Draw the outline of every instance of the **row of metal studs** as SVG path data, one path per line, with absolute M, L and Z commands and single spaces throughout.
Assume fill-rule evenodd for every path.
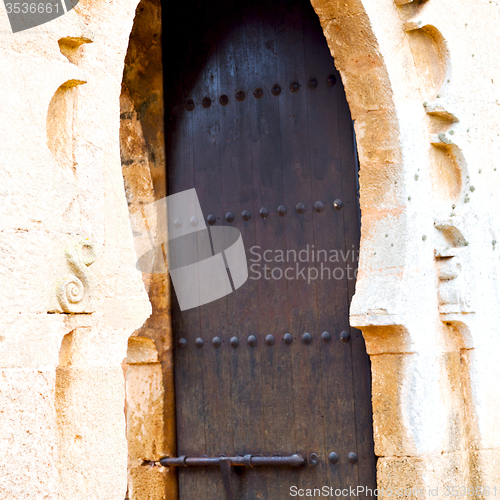
M 353 452 L 349 452 L 347 456 L 347 461 L 351 464 L 356 464 L 358 460 L 357 454 Z M 309 464 L 314 466 L 318 465 L 319 461 L 319 456 L 315 453 L 311 453 L 309 459 Z M 328 460 L 331 464 L 335 464 L 339 461 L 339 457 L 337 453 L 331 452 L 328 456 Z
M 301 85 L 295 81 L 289 84 L 289 88 L 292 93 L 299 92 Z M 271 91 L 272 95 L 277 96 L 281 94 L 282 88 L 278 83 L 272 87 Z M 254 90 L 253 94 L 256 99 L 261 99 L 264 95 L 264 90 L 260 87 Z M 235 94 L 236 101 L 240 102 L 244 101 L 246 94 L 242 89 Z M 318 87 L 318 80 L 315 78 L 311 78 L 308 82 L 308 87 L 313 90 Z M 220 105 L 225 106 L 229 103 L 229 98 L 226 94 L 220 96 L 219 101 Z M 336 82 L 336 77 L 330 74 L 327 78 L 327 86 L 332 87 Z M 202 101 L 202 106 L 207 109 L 211 106 L 212 102 L 211 98 L 205 97 Z M 193 100 L 188 100 L 186 103 L 186 110 L 191 111 L 195 108 L 195 104 Z
M 314 208 L 317 213 L 320 213 L 324 211 L 324 206 L 323 202 L 319 201 L 314 204 Z M 235 215 L 231 210 L 225 214 L 225 219 L 229 224 L 235 220 Z M 276 210 L 279 216 L 284 217 L 288 211 L 284 205 L 280 205 Z M 302 203 L 298 203 L 295 208 L 297 213 L 302 215 L 306 210 L 306 206 Z M 259 211 L 259 214 L 262 219 L 266 219 L 269 215 L 269 211 L 266 207 L 262 207 Z M 207 217 L 207 221 L 209 225 L 214 225 L 217 221 L 215 214 L 209 214 Z M 251 219 L 251 212 L 248 210 L 244 210 L 241 215 L 243 220 L 247 221 Z M 336 210 L 340 210 L 343 206 L 342 200 L 337 199 L 333 202 L 333 206 Z
M 323 202 L 319 201 L 314 204 L 314 208 L 317 213 L 320 213 L 324 211 L 324 206 Z M 230 211 L 225 214 L 225 219 L 228 223 L 232 223 L 235 219 L 235 213 Z M 277 209 L 278 216 L 284 217 L 287 213 L 287 209 L 284 205 L 280 205 Z M 269 211 L 266 207 L 262 207 L 259 211 L 259 214 L 262 219 L 266 219 L 269 215 Z M 298 214 L 303 214 L 306 210 L 306 206 L 302 203 L 298 203 L 295 208 Z M 209 225 L 214 225 L 217 220 L 216 216 L 210 213 L 207 217 L 207 221 Z M 248 210 L 244 210 L 241 215 L 244 221 L 249 221 L 251 218 L 251 212 Z M 336 199 L 333 203 L 333 207 L 337 210 L 341 210 L 343 203 L 341 199 Z M 198 219 L 194 216 L 190 218 L 190 224 L 195 228 L 198 224 Z M 179 229 L 182 225 L 182 220 L 177 218 L 174 222 L 174 226 Z
M 307 332 L 302 335 L 301 341 L 306 345 L 310 345 L 313 341 L 313 336 Z M 250 347 L 255 347 L 257 344 L 257 338 L 254 334 L 247 337 L 247 342 Z M 342 342 L 345 343 L 349 342 L 350 338 L 349 332 L 343 330 L 339 337 Z M 286 333 L 281 340 L 286 344 L 289 345 L 293 343 L 293 337 L 290 333 Z M 332 336 L 330 333 L 325 331 L 321 335 L 321 340 L 325 343 L 331 342 Z M 275 338 L 271 333 L 265 337 L 265 343 L 269 346 L 273 346 L 275 343 Z M 216 336 L 212 340 L 212 344 L 215 348 L 219 348 L 222 344 L 221 338 Z M 238 338 L 234 336 L 230 340 L 230 345 L 234 348 L 238 347 L 240 342 Z M 201 348 L 205 345 L 205 341 L 199 337 L 195 341 L 196 347 Z M 187 346 L 187 339 L 181 338 L 178 342 L 179 347 L 183 348 Z

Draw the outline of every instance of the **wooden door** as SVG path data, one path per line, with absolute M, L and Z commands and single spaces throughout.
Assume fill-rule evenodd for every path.
M 220 300 L 181 313 L 173 295 L 172 311 L 174 335 L 178 455 L 192 457 L 300 455 L 308 462 L 300 467 L 231 467 L 230 482 L 234 499 L 285 499 L 300 488 L 375 486 L 375 461 L 372 437 L 370 365 L 361 333 L 349 327 L 349 303 L 354 292 L 359 240 L 359 221 L 356 159 L 351 118 L 340 77 L 335 67 L 315 12 L 306 0 L 257 1 L 244 3 L 217 1 L 182 5 L 165 28 L 167 127 L 168 194 L 195 188 L 208 223 L 233 226 L 241 231 L 248 260 L 249 278 L 243 286 Z M 217 500 L 226 498 L 228 491 L 219 467 L 179 467 L 180 500 Z

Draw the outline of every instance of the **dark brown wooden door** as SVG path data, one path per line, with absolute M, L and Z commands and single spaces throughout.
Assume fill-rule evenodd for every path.
M 231 225 L 241 231 L 248 260 L 249 280 L 234 293 L 211 303 L 181 313 L 172 291 L 178 454 L 192 457 L 252 455 L 299 454 L 309 460 L 313 453 L 320 461 L 297 468 L 278 467 L 232 468 L 231 480 L 235 499 L 287 499 L 295 488 L 375 486 L 375 457 L 373 452 L 369 361 L 361 333 L 349 327 L 349 304 L 354 291 L 359 238 L 356 158 L 351 118 L 344 91 L 316 15 L 307 0 L 258 1 L 241 4 L 218 1 L 193 3 L 169 19 L 165 34 L 168 147 L 167 158 L 169 195 L 195 187 L 205 216 L 214 215 L 217 225 Z M 179 469 L 180 500 L 210 500 L 227 498 L 219 468 L 186 468 Z M 330 453 L 338 454 L 338 463 L 329 462 Z

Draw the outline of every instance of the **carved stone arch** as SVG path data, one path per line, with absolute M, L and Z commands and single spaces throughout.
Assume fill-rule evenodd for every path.
M 474 329 L 476 305 L 458 293 L 468 286 L 456 287 L 460 279 L 467 280 L 470 275 L 465 268 L 457 278 L 443 267 L 443 263 L 455 263 L 455 253 L 442 253 L 443 229 L 450 228 L 461 234 L 460 259 L 466 263 L 468 258 L 468 236 L 460 230 L 473 231 L 467 223 L 467 204 L 470 200 L 469 174 L 463 139 L 454 137 L 460 120 L 454 108 L 452 63 L 455 58 L 448 48 L 448 41 L 439 28 L 445 25 L 449 12 L 439 2 L 402 0 L 336 2 L 312 0 L 343 80 L 356 131 L 360 168 L 361 235 L 359 271 L 350 313 L 352 325 L 362 329 L 372 364 L 372 394 L 375 452 L 378 457 L 377 480 L 379 488 L 409 487 L 415 489 L 442 488 L 449 480 L 461 485 L 477 482 L 483 466 L 476 462 L 477 417 L 472 403 L 470 361 L 467 352 L 473 345 L 464 341 L 462 332 Z
M 123 364 L 126 376 L 126 400 L 127 439 L 129 448 L 128 465 L 128 499 L 149 498 L 153 499 L 176 498 L 176 472 L 150 465 L 163 456 L 175 454 L 175 413 L 173 395 L 173 364 L 171 356 L 170 283 L 168 274 L 143 274 L 143 281 L 153 309 L 152 315 L 129 341 L 128 355 Z M 130 214 L 134 214 L 146 205 L 166 196 L 166 176 L 163 101 L 163 67 L 161 42 L 162 16 L 160 0 L 141 0 L 137 6 L 124 66 L 120 104 L 120 148 L 125 191 Z M 152 421 L 144 411 L 145 407 L 154 416 Z
M 354 0 L 347 2 L 312 0 L 312 4 L 320 19 L 329 46 L 342 79 L 355 128 L 360 171 L 359 176 L 361 219 L 360 256 L 356 292 L 351 309 L 351 322 L 353 326 L 361 326 L 368 322 L 366 315 L 389 316 L 394 314 L 383 305 L 387 299 L 393 300 L 404 264 L 400 257 L 405 253 L 400 240 L 397 252 L 391 251 L 392 246 L 384 250 L 390 254 L 384 263 L 385 270 L 381 269 L 380 259 L 375 259 L 373 244 L 378 232 L 384 232 L 385 220 L 392 227 L 391 232 L 400 235 L 406 233 L 405 210 L 407 202 L 400 126 L 392 79 L 388 67 L 404 61 L 409 67 L 406 74 L 408 86 L 418 94 L 416 75 L 411 72 L 411 53 L 409 46 L 405 47 L 405 35 L 401 29 L 400 39 L 396 41 L 403 46 L 396 58 L 392 53 L 395 47 L 391 47 L 391 57 L 388 61 L 383 47 L 393 40 L 379 39 L 379 35 L 392 24 L 396 29 L 401 22 L 397 8 L 390 0 L 374 7 L 367 1 Z M 386 285 L 378 289 L 376 298 L 369 290 L 380 278 Z M 398 322 L 386 316 L 381 324 L 392 324 Z M 374 261 L 379 261 L 374 267 Z

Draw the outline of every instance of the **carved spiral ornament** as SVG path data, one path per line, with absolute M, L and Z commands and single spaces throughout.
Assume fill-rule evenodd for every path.
M 65 276 L 61 279 L 57 288 L 57 296 L 61 309 L 65 312 L 69 313 L 82 312 L 85 308 L 87 300 L 92 288 L 92 279 L 90 273 L 87 268 L 95 261 L 95 255 L 93 245 L 88 241 L 81 241 L 77 244 L 68 246 L 65 251 L 67 261 L 74 273 L 73 275 Z
M 69 277 L 64 279 L 63 283 L 60 284 L 58 292 L 58 296 L 61 306 L 66 312 L 70 312 L 70 304 L 77 304 L 83 300 L 85 293 L 85 288 L 82 282 L 78 277 L 74 276 Z

